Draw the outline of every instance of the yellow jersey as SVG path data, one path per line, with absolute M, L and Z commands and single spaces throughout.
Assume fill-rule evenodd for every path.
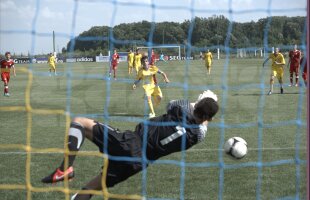
M 280 53 L 276 54 L 272 53 L 270 54 L 269 55 L 269 59 L 273 60 L 272 61 L 272 68 L 279 67 L 281 65 L 285 65 L 285 60 L 283 54 Z M 274 63 L 276 62 L 280 64 L 278 64 Z
M 134 53 L 132 52 L 130 53 L 128 53 L 128 57 L 127 58 L 128 64 L 132 66 L 134 61 Z
M 135 54 L 134 57 L 134 65 L 138 67 L 142 66 L 141 65 L 141 62 L 142 54 L 138 53 L 140 54 Z
M 143 87 L 144 89 L 147 85 L 155 87 L 155 83 L 154 78 L 153 76 L 160 70 L 155 66 L 149 66 L 151 67 L 147 70 L 146 70 L 142 68 L 139 71 L 137 76 L 137 80 L 142 80 L 143 82 Z
M 210 52 L 208 52 L 204 54 L 204 58 L 205 62 L 211 62 L 213 58 L 212 53 Z
M 48 56 L 48 64 L 54 66 L 56 61 L 54 56 L 50 56 L 49 58 Z

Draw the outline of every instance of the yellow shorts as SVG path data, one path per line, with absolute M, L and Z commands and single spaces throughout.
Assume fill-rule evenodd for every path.
M 282 79 L 284 74 L 283 67 L 272 67 L 271 76 L 277 77 L 278 79 Z
M 160 88 L 159 86 L 145 85 L 143 87 L 145 91 L 145 95 L 148 96 L 158 96 L 162 97 L 162 93 Z
M 136 65 L 134 66 L 137 72 L 138 70 L 139 72 L 139 70 L 141 67 L 141 65 Z
M 211 66 L 212 62 L 206 62 L 205 65 L 205 67 L 209 69 Z
M 133 68 L 133 64 L 132 63 L 128 63 L 128 68 Z
M 55 70 L 56 66 L 54 65 L 49 65 L 50 69 Z

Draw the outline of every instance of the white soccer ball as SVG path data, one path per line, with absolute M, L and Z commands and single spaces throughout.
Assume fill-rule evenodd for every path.
M 224 145 L 224 151 L 229 155 L 237 159 L 240 159 L 244 157 L 247 153 L 247 143 L 243 138 L 239 137 L 232 137 L 227 140 Z

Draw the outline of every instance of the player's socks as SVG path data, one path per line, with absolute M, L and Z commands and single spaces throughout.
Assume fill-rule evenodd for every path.
M 148 101 L 148 103 L 151 113 L 154 113 L 155 114 L 153 106 L 152 101 L 151 99 L 146 100 Z
M 5 85 L 4 88 L 4 93 L 8 93 L 9 92 L 8 89 L 8 85 Z
M 300 76 L 296 76 L 296 80 L 295 78 L 296 83 L 295 86 L 298 87 L 299 77 Z
M 85 137 L 84 127 L 80 124 L 76 122 L 71 122 L 68 137 L 68 150 L 71 152 L 75 152 L 79 151 L 80 148 L 84 141 Z M 68 167 L 72 166 L 75 159 L 76 155 L 69 155 L 68 158 Z M 63 161 L 59 168 L 62 171 L 64 171 L 65 165 L 65 160 L 63 160 Z
M 290 84 L 291 82 L 290 86 L 293 86 L 293 73 L 290 73 Z

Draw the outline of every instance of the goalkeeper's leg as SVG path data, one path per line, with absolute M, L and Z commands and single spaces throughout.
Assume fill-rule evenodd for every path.
M 80 149 L 84 141 L 85 137 L 92 141 L 93 133 L 92 134 L 93 125 L 94 127 L 95 123 L 93 120 L 85 118 L 75 118 L 70 125 L 69 133 L 68 134 L 68 138 L 67 149 L 68 149 L 70 153 L 74 153 L 75 154 L 70 154 L 67 159 L 65 157 L 61 164 L 54 172 L 42 179 L 43 184 L 44 183 L 55 183 L 61 181 L 63 181 L 66 177 L 71 180 L 74 176 L 73 164 L 76 156 L 76 154 Z

